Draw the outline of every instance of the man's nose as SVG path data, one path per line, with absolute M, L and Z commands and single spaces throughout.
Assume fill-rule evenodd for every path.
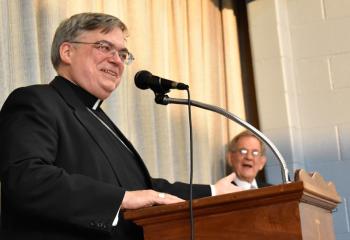
M 247 159 L 252 160 L 255 158 L 255 157 L 252 152 L 253 151 L 248 151 L 246 155 L 245 156 Z

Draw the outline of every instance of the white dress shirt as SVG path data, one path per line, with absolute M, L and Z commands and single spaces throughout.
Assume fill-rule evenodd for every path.
M 251 183 L 240 179 L 238 178 L 237 177 L 234 181 L 235 184 L 240 187 L 244 189 L 245 190 L 254 189 L 258 189 L 257 183 L 255 178 Z

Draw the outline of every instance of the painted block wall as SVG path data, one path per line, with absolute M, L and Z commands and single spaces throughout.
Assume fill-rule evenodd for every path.
M 334 226 L 337 240 L 350 240 L 350 211 L 349 207 L 350 195 L 350 132 L 350 1 L 346 0 L 257 0 L 248 2 L 248 14 L 258 106 L 261 129 L 276 145 L 286 160 L 292 177 L 295 169 L 303 168 L 310 172 L 317 171 L 328 181 L 335 183 L 338 192 L 341 196 L 343 202 L 339 205 L 334 215 Z M 275 158 L 269 152 L 269 159 L 266 169 L 266 174 L 269 181 L 273 183 L 281 183 L 280 167 Z

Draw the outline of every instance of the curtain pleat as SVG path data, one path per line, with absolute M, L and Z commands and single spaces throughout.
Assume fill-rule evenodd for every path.
M 147 70 L 156 75 L 190 85 L 191 99 L 224 108 L 244 119 L 244 110 L 236 21 L 233 11 L 233 1 L 205 0 L 59 0 L 2 0 L 0 4 L 0 25 L 1 56 L 0 75 L 1 106 L 10 92 L 15 88 L 26 85 L 50 82 L 55 75 L 50 59 L 50 47 L 54 32 L 61 20 L 74 14 L 82 12 L 102 12 L 115 15 L 125 22 L 129 29 L 128 48 L 135 56 L 136 60 L 132 65 L 126 67 L 122 82 L 118 88 L 103 105 L 104 108 L 112 119 L 136 147 L 154 177 L 164 177 L 171 181 L 189 181 L 190 142 L 189 137 L 188 108 L 183 105 L 156 105 L 152 91 L 141 91 L 135 87 L 133 78 L 137 71 Z M 231 136 L 238 132 L 239 127 L 215 113 L 192 107 L 193 140 L 194 154 L 194 182 L 212 183 L 225 174 L 225 146 Z M 174 90 L 167 95 L 176 98 L 187 98 L 187 92 Z M 225 6 L 221 11 L 220 5 Z

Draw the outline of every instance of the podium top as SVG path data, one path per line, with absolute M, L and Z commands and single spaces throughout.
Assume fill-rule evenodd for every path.
M 204 215 L 215 212 L 224 212 L 242 209 L 254 208 L 258 206 L 270 206 L 276 204 L 282 204 L 288 202 L 305 203 L 319 207 L 331 212 L 342 200 L 336 191 L 332 182 L 325 182 L 323 178 L 317 173 L 309 174 L 303 170 L 296 170 L 295 182 L 267 187 L 253 190 L 249 190 L 217 196 L 203 198 L 193 200 L 193 208 L 196 216 Z M 123 212 L 125 219 L 132 220 L 136 222 L 140 221 L 142 222 L 147 219 L 151 221 L 151 218 L 172 215 L 176 218 L 180 218 L 188 215 L 189 202 L 188 201 L 180 203 L 150 207 L 134 210 L 127 210 Z

